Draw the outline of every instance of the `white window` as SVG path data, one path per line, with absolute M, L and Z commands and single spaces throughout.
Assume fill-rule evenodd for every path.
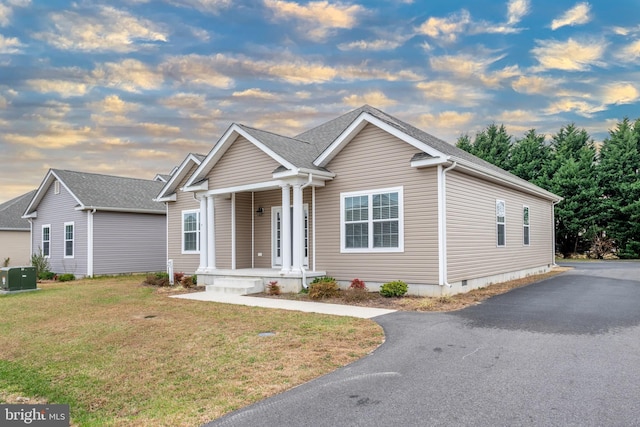
M 42 226 L 42 255 L 47 258 L 50 257 L 51 241 L 51 226 L 48 224 Z
M 64 224 L 64 258 L 74 258 L 74 222 L 69 222 Z
M 200 216 L 198 210 L 190 210 L 188 211 L 182 211 L 182 253 L 186 254 L 191 253 L 199 253 L 200 249 Z
M 527 247 L 530 243 L 530 226 L 529 211 L 529 207 L 527 206 L 523 206 L 523 244 Z
M 345 193 L 341 193 L 341 252 L 400 252 L 404 251 L 403 228 L 403 187 L 384 189 Z
M 504 200 L 496 200 L 496 219 L 497 241 L 497 246 L 502 247 L 506 245 L 506 208 Z

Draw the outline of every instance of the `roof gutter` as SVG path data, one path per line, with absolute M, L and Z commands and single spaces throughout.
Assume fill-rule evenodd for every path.
M 130 213 L 155 214 L 161 214 L 166 215 L 166 210 L 144 209 L 136 209 L 120 208 L 110 207 L 88 206 L 79 206 L 74 209 L 78 211 L 92 210 L 95 212 L 96 210 L 103 211 L 111 212 Z

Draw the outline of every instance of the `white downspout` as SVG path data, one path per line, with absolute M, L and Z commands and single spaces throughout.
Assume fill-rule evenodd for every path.
M 555 261 L 556 256 L 556 237 L 555 216 L 555 205 L 559 203 L 562 200 L 552 201 L 552 264 L 551 262 L 552 267 L 557 267 L 557 265 Z
M 446 217 L 447 213 L 446 204 L 446 173 L 457 166 L 457 162 L 455 160 L 452 165 L 443 170 L 441 165 L 437 166 L 440 172 L 439 177 L 441 176 L 440 183 L 440 193 L 438 222 L 440 246 L 441 250 L 440 257 L 440 279 L 439 277 L 440 286 L 445 286 L 449 287 L 453 286 L 447 280 L 448 276 L 447 268 L 448 264 L 447 259 L 447 228 Z
M 300 187 L 301 194 L 304 202 L 304 196 L 303 192 L 305 188 L 312 184 L 313 177 L 312 173 L 309 172 L 308 181 Z M 306 270 L 304 266 L 304 261 L 301 266 L 302 280 L 302 284 L 303 288 L 307 289 L 306 280 Z M 312 188 L 312 208 L 314 213 L 313 218 L 314 226 L 315 224 L 315 199 L 314 201 L 315 195 L 314 188 Z M 314 249 L 315 249 L 315 232 L 315 227 L 313 227 Z M 314 250 L 313 254 L 314 260 L 314 271 L 315 269 L 315 250 Z M 303 213 L 304 215 L 304 210 Z
M 232 236 L 231 243 L 232 248 L 231 259 L 232 257 L 231 264 L 231 269 L 234 270 L 236 269 L 236 192 L 231 193 L 231 232 Z
M 33 238 L 34 240 L 33 231 L 33 226 L 32 219 L 29 218 L 28 221 L 30 225 L 30 260 L 34 253 L 33 250 Z
M 89 277 L 93 277 L 94 275 L 94 219 L 93 215 L 96 211 L 95 207 L 93 210 L 87 211 L 88 215 L 87 222 L 87 275 Z

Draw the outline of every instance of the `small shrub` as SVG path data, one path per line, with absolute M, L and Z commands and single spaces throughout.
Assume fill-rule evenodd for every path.
M 5 267 L 9 267 L 10 261 L 10 257 L 7 257 L 4 261 L 3 266 Z
M 185 273 L 181 272 L 175 272 L 174 275 L 174 283 L 181 283 L 182 280 L 185 275 Z
M 58 275 L 57 280 L 61 282 L 71 281 L 75 280 L 75 278 L 74 274 L 69 273 L 66 273 Z
M 277 281 L 270 281 L 266 288 L 266 293 L 269 295 L 280 295 L 281 293 L 281 288 Z
M 437 301 L 442 304 L 447 304 L 452 302 L 452 297 L 447 295 L 445 295 L 437 298 Z
M 161 287 L 170 286 L 169 279 L 169 274 L 165 272 L 161 272 L 155 273 L 148 274 L 145 280 L 145 283 L 152 286 L 157 286 Z
M 345 302 L 360 302 L 365 301 L 371 298 L 371 295 L 366 287 L 364 288 L 355 288 L 357 287 L 352 288 L 350 287 L 342 293 L 342 297 Z
M 400 297 L 406 294 L 408 290 L 408 286 L 405 282 L 398 280 L 399 281 L 394 281 L 383 284 L 380 289 L 380 294 L 385 297 Z
M 50 271 L 40 271 L 37 276 L 39 280 L 53 280 L 55 277 L 55 273 L 54 273 Z
M 352 280 L 349 287 L 351 289 L 367 289 L 364 281 L 361 280 L 357 278 L 356 278 Z
M 193 274 L 195 275 L 191 276 L 194 285 L 197 285 L 197 275 Z
M 337 283 L 334 278 L 325 277 L 324 280 L 314 280 L 309 286 L 308 293 L 310 298 L 315 300 L 336 297 L 340 291 L 339 287 Z
M 36 270 L 36 276 L 39 277 L 40 273 L 49 271 L 51 267 L 48 260 L 44 255 L 41 248 L 38 248 L 38 252 L 31 255 L 31 264 Z
M 327 276 L 322 276 L 314 278 L 311 284 L 313 284 L 321 282 L 329 282 L 331 281 L 336 282 L 336 281 L 333 277 Z
M 195 287 L 195 284 L 193 280 L 193 276 L 186 276 L 186 275 L 182 277 L 180 282 L 183 287 L 189 289 Z

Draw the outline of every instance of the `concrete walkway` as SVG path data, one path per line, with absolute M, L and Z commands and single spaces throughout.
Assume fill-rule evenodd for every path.
M 298 311 L 361 318 L 371 318 L 395 312 L 395 310 L 347 305 L 332 304 L 317 302 L 298 301 L 292 300 L 268 298 L 210 292 L 205 291 L 203 292 L 191 293 L 172 296 L 174 298 L 178 298 L 232 304 Z

